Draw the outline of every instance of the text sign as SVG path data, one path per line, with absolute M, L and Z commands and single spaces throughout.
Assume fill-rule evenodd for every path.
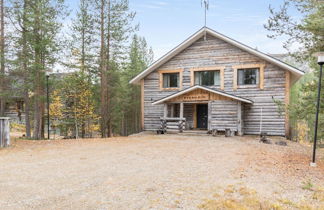
M 193 95 L 183 96 L 183 101 L 196 101 L 209 100 L 209 94 L 200 94 L 198 95 Z

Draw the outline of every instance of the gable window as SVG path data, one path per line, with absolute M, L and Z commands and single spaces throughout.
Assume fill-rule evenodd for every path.
M 159 75 L 159 82 L 160 90 L 163 91 L 168 91 L 168 90 L 172 91 L 182 89 L 182 75 L 183 69 L 175 69 L 173 70 L 160 70 L 158 71 Z
M 179 73 L 163 73 L 163 88 L 178 88 L 179 86 Z
M 206 71 L 195 71 L 194 74 L 194 78 L 195 82 L 194 83 L 195 85 L 212 86 L 216 86 L 220 85 L 220 72 L 219 70 L 215 70 L 211 71 L 210 70 Z
M 237 83 L 239 86 L 250 85 L 258 85 L 259 83 L 259 75 L 260 69 L 258 68 L 245 68 L 243 69 L 238 69 L 237 72 Z

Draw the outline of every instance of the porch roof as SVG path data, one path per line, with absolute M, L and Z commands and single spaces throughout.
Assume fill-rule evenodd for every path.
M 174 98 L 190 92 L 199 89 L 204 90 L 209 92 L 223 96 L 239 101 L 246 103 L 252 104 L 253 102 L 252 100 L 238 96 L 222 91 L 209 88 L 204 86 L 196 85 L 191 87 L 190 87 L 162 98 L 152 103 L 152 105 L 156 105 L 165 102 Z

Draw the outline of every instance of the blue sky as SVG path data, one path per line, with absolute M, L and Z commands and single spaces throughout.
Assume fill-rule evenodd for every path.
M 204 11 L 201 5 L 201 0 L 129 0 L 131 9 L 137 13 L 134 23 L 140 23 L 140 28 L 138 34 L 145 37 L 148 43 L 153 49 L 155 55 L 154 58 L 157 59 L 187 38 L 192 34 L 204 26 Z M 262 27 L 267 20 L 270 14 L 268 8 L 270 4 L 276 8 L 283 4 L 283 0 L 209 0 L 210 6 L 207 16 L 207 26 L 234 39 L 266 53 L 282 53 L 286 51 L 282 48 L 282 38 L 277 40 L 270 39 L 266 36 L 268 32 Z M 77 8 L 78 0 L 67 0 L 72 10 Z M 292 10 L 292 15 L 298 17 L 296 12 Z

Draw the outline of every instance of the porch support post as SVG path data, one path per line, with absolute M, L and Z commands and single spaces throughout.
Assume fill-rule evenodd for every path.
M 237 107 L 238 105 L 237 109 L 238 107 L 237 116 L 237 127 L 238 125 L 237 131 L 237 135 L 241 136 L 243 135 L 242 128 L 242 122 L 243 124 L 242 119 L 242 103 L 240 102 L 238 102 Z
M 167 104 L 165 102 L 164 104 L 164 113 L 163 117 L 166 118 L 167 118 L 168 110 Z
M 184 105 L 182 101 L 180 104 L 180 117 L 179 115 L 180 119 L 180 124 L 179 129 L 180 127 L 180 131 L 182 134 L 184 127 L 184 123 L 183 119 L 184 113 Z
M 175 107 L 173 103 L 171 106 L 171 114 L 170 112 L 171 116 L 169 117 L 175 117 L 174 114 L 174 109 Z

